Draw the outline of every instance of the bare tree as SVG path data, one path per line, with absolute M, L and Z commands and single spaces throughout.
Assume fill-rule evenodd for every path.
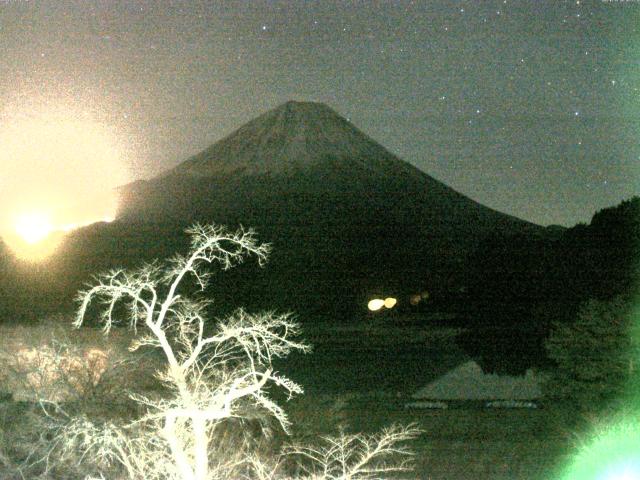
M 145 432 L 136 442 L 133 435 L 123 435 L 110 425 L 111 433 L 92 431 L 92 427 L 79 420 L 67 429 L 67 446 L 88 451 L 100 450 L 105 443 L 113 447 L 100 453 L 107 463 L 114 460 L 125 466 L 130 477 L 153 478 L 149 471 L 154 465 L 164 470 L 157 476 L 187 480 L 202 480 L 212 478 L 209 447 L 216 425 L 226 419 L 242 415 L 242 406 L 250 403 L 275 417 L 284 430 L 288 429 L 289 423 L 284 410 L 268 396 L 267 387 L 271 383 L 285 390 L 290 396 L 303 391 L 299 385 L 274 371 L 272 363 L 273 358 L 285 356 L 294 350 L 307 351 L 310 347 L 294 338 L 299 334 L 299 327 L 288 314 L 280 315 L 271 312 L 254 315 L 242 310 L 237 311 L 224 321 L 218 322 L 216 331 L 210 335 L 205 335 L 208 301 L 183 297 L 179 289 L 190 276 L 203 291 L 211 276 L 205 268 L 207 264 L 218 263 L 224 269 L 229 269 L 253 254 L 262 265 L 266 260 L 270 247 L 257 243 L 253 230 L 230 232 L 219 226 L 197 225 L 186 231 L 193 237 L 189 256 L 175 256 L 164 266 L 157 263 L 148 264 L 135 271 L 113 270 L 98 277 L 95 285 L 79 294 L 80 307 L 75 322 L 76 327 L 82 325 L 91 302 L 98 301 L 102 306 L 101 317 L 106 334 L 116 322 L 114 313 L 120 304 L 125 304 L 130 327 L 136 331 L 143 326 L 145 330 L 131 347 L 151 346 L 161 348 L 168 366 L 159 373 L 159 378 L 172 394 L 165 398 L 153 399 L 138 394 L 134 399 L 148 407 L 148 413 L 133 426 L 129 426 L 130 431 Z
M 175 256 L 165 264 L 154 262 L 134 271 L 113 270 L 97 277 L 94 285 L 78 294 L 80 306 L 74 323 L 77 328 L 83 324 L 93 302 L 97 302 L 106 334 L 117 322 L 117 313 L 126 312 L 126 322 L 137 334 L 131 350 L 146 346 L 160 348 L 167 366 L 156 373 L 167 392 L 158 396 L 130 394 L 146 413 L 131 423 L 121 425 L 108 420 L 98 423 L 82 415 L 70 415 L 59 430 L 56 445 L 50 448 L 43 462 L 46 466 L 56 451 L 61 459 L 88 466 L 75 474 L 80 478 L 102 478 L 106 471 L 114 478 L 157 480 L 207 480 L 237 478 L 283 480 L 291 478 L 290 459 L 295 459 L 297 478 L 351 480 L 377 478 L 409 469 L 409 452 L 404 443 L 420 433 L 413 427 L 391 427 L 376 435 L 346 435 L 324 438 L 319 447 L 291 447 L 284 454 L 266 458 L 247 448 L 242 437 L 222 447 L 220 441 L 221 425 L 235 418 L 247 418 L 249 409 L 262 411 L 288 432 L 289 421 L 284 411 L 269 395 L 270 386 L 278 387 L 290 397 L 303 391 L 299 385 L 274 370 L 272 361 L 295 350 L 306 352 L 310 347 L 298 340 L 299 326 L 288 314 L 279 315 L 272 312 L 252 314 L 240 309 L 217 323 L 210 332 L 206 319 L 209 303 L 206 299 L 189 298 L 184 287 L 184 281 L 191 278 L 202 293 L 210 280 L 206 266 L 217 262 L 224 270 L 233 267 L 249 256 L 255 256 L 260 264 L 266 262 L 269 246 L 257 242 L 252 230 L 228 231 L 221 227 L 197 225 L 186 231 L 193 237 L 188 256 Z

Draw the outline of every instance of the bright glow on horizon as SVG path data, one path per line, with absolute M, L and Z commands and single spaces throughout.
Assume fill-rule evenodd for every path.
M 111 223 L 115 218 L 106 218 L 81 223 L 56 226 L 52 224 L 48 215 L 44 213 L 29 213 L 16 216 L 14 232 L 5 233 L 4 239 L 10 246 L 17 257 L 30 262 L 39 262 L 52 255 L 59 246 L 66 234 L 74 230 L 99 222 Z
M 80 223 L 76 223 L 66 224 L 59 227 L 55 229 L 63 232 L 69 232 L 98 222 L 110 223 L 114 221 L 116 217 L 106 216 L 95 221 L 91 221 Z
M 117 145 L 116 138 L 107 127 L 78 112 L 66 109 L 25 116 L 10 116 L 0 129 L 0 235 L 17 257 L 27 260 L 41 260 L 54 252 L 66 232 L 100 221 L 114 221 L 117 209 L 117 199 L 114 189 L 128 181 L 123 159 Z
M 25 240 L 28 244 L 32 245 L 41 241 L 50 235 L 54 229 L 49 217 L 45 214 L 39 213 L 30 213 L 19 215 L 16 221 L 15 228 L 17 234 Z

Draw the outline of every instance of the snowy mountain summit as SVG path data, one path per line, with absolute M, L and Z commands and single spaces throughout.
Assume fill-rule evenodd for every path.
M 329 160 L 333 163 L 343 161 L 342 168 L 364 169 L 371 174 L 383 174 L 391 169 L 396 170 L 400 169 L 420 176 L 420 172 L 398 158 L 374 141 L 329 107 L 321 103 L 289 101 L 255 118 L 225 138 L 179 165 L 168 173 L 200 177 L 204 177 L 233 174 L 290 176 L 313 169 L 320 168 Z

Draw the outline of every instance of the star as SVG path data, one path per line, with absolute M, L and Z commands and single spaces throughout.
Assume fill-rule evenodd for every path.
M 640 83 L 631 70 L 611 67 L 633 63 L 631 49 L 617 47 L 628 43 L 629 34 L 640 33 L 640 27 L 627 18 L 621 1 L 555 0 L 473 2 L 469 1 L 441 2 L 432 8 L 425 2 L 407 0 L 384 2 L 303 2 L 305 7 L 282 8 L 290 2 L 257 2 L 249 8 L 225 7 L 229 14 L 220 16 L 200 2 L 109 2 L 72 2 L 90 22 L 76 25 L 52 2 L 44 2 L 42 8 L 29 11 L 43 32 L 20 33 L 8 29 L 9 22 L 0 21 L 0 41 L 12 58 L 7 59 L 17 72 L 0 79 L 0 90 L 32 89 L 52 98 L 57 95 L 84 104 L 84 95 L 107 106 L 86 107 L 108 111 L 108 118 L 130 127 L 136 135 L 152 135 L 149 144 L 158 145 L 158 129 L 143 128 L 140 119 L 173 118 L 166 110 L 176 107 L 182 116 L 198 116 L 186 129 L 171 126 L 180 136 L 169 140 L 172 151 L 141 151 L 135 163 L 148 165 L 152 157 L 162 171 L 193 153 L 190 149 L 221 137 L 228 130 L 290 98 L 323 102 L 340 113 L 349 110 L 358 126 L 420 168 L 457 183 L 460 189 L 474 191 L 470 176 L 462 178 L 451 169 L 451 161 L 433 166 L 423 138 L 428 132 L 441 147 L 436 154 L 448 159 L 469 160 L 459 144 L 472 145 L 484 154 L 496 153 L 489 167 L 514 177 L 536 138 L 549 138 L 549 151 L 540 152 L 540 165 L 527 188 L 531 196 L 554 167 L 552 151 L 562 146 L 582 162 L 572 183 L 573 193 L 589 183 L 607 193 L 602 183 L 620 167 L 639 162 L 640 144 L 626 141 L 628 128 L 610 129 L 605 119 L 619 115 L 632 122 L 639 115 Z M 550 221 L 548 210 L 513 205 L 497 191 L 486 189 L 477 195 L 507 211 L 542 223 Z M 590 199 L 574 209 L 554 211 L 558 222 L 568 226 L 607 206 L 608 199 Z M 619 196 L 638 194 L 636 182 L 613 179 L 612 188 L 624 187 Z M 145 101 L 160 96 L 172 99 L 171 108 Z M 135 74 L 144 79 L 134 88 L 123 88 Z M 392 132 L 382 126 L 397 116 L 399 124 Z M 19 12 L 0 8 L 17 25 Z M 485 128 L 498 135 L 475 135 L 478 129 Z M 588 181 L 588 172 L 597 167 L 601 174 Z M 453 123 L 463 132 L 458 137 L 452 133 Z M 604 163 L 613 155 L 621 157 L 619 162 Z M 139 176 L 154 176 L 153 166 Z M 73 43 L 72 39 L 87 39 L 86 45 Z M 524 125 L 515 129 L 511 116 Z M 545 117 L 565 117 L 542 123 Z M 55 21 L 47 22 L 48 13 L 54 13 Z M 397 106 L 381 99 L 398 99 Z M 17 91 L 16 99 L 30 94 Z M 422 113 L 431 110 L 428 122 Z M 4 177 L 0 158 L 0 179 Z M 95 92 L 84 86 L 94 84 Z

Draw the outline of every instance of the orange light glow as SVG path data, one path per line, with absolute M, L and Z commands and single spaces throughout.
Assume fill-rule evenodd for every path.
M 19 258 L 31 262 L 40 262 L 53 254 L 59 246 L 63 237 L 62 232 L 51 230 L 46 231 L 40 226 L 35 227 L 23 225 L 19 227 L 17 225 L 13 232 L 5 232 L 3 238 L 10 247 L 14 255 Z
M 0 131 L 0 235 L 17 257 L 27 260 L 39 261 L 52 254 L 63 239 L 65 232 L 99 221 L 114 220 L 118 202 L 113 188 L 128 181 L 123 161 L 113 134 L 104 126 L 79 113 L 67 109 L 28 116 L 9 116 Z
M 409 301 L 412 306 L 415 306 L 419 304 L 422 300 L 422 296 L 419 294 L 414 294 L 409 297 Z

